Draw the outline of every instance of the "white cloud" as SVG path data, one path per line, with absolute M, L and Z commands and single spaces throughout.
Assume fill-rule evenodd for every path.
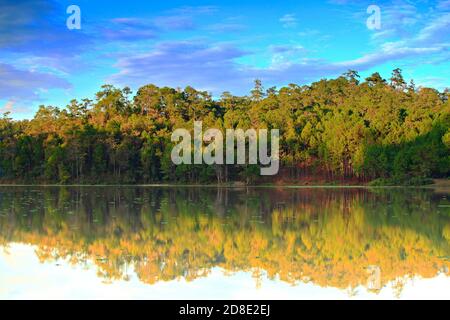
M 69 82 L 61 78 L 49 73 L 36 72 L 25 70 L 20 70 L 10 65 L 0 63 L 0 100 L 5 99 L 9 101 L 27 101 L 38 100 L 40 97 L 39 93 L 43 90 L 54 89 L 54 88 L 67 89 L 71 87 Z
M 432 21 L 421 30 L 417 38 L 418 41 L 431 41 L 435 42 L 442 41 L 450 41 L 450 13 L 448 13 L 438 17 Z
M 14 103 L 15 105 L 14 101 L 10 100 L 6 102 L 4 106 L 0 108 L 0 112 L 2 113 L 15 111 L 14 110 Z
M 439 2 L 437 6 L 438 9 L 443 10 L 450 10 L 450 0 L 443 0 L 439 1 Z
M 297 26 L 297 22 L 298 22 L 296 17 L 295 14 L 285 14 L 284 16 L 279 19 L 279 20 L 283 25 L 283 27 L 288 28 L 293 28 Z

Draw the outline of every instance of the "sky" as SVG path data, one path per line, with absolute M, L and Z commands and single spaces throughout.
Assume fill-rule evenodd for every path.
M 112 84 L 119 87 L 129 86 L 135 93 L 140 86 L 152 83 L 157 85 L 183 88 L 189 85 L 218 97 L 226 90 L 236 95 L 247 95 L 256 79 L 260 79 L 266 88 L 274 86 L 280 87 L 292 83 L 303 85 L 325 78 L 335 77 L 350 69 L 357 70 L 363 78 L 376 71 L 388 79 L 392 70 L 399 67 L 408 81 L 413 78 L 416 84 L 442 90 L 450 85 L 450 0 L 389 1 L 333 0 L 320 1 L 290 0 L 271 1 L 257 0 L 186 1 L 124 0 L 107 1 L 103 0 L 0 0 L 0 113 L 9 112 L 14 119 L 32 118 L 40 104 L 65 107 L 72 99 L 93 98 L 103 84 Z M 68 28 L 68 22 L 73 27 L 72 11 L 66 12 L 70 5 L 76 5 L 80 10 L 80 28 Z M 376 12 L 367 9 L 374 4 L 379 10 L 379 25 L 373 25 Z

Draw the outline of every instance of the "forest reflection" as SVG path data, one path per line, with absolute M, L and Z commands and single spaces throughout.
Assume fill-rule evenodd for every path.
M 251 272 L 258 283 L 263 276 L 291 283 L 310 282 L 320 286 L 348 289 L 364 286 L 377 293 L 386 283 L 394 283 L 399 293 L 407 279 L 416 276 L 430 278 L 442 273 L 449 275 L 450 257 L 450 198 L 448 193 L 439 193 L 429 189 L 363 189 L 313 188 L 309 189 L 267 188 L 132 187 L 0 187 L 0 245 L 7 247 L 10 243 L 35 244 L 40 261 L 51 262 L 63 258 L 74 264 L 94 263 L 98 269 L 98 275 L 109 281 L 128 278 L 131 269 L 142 282 L 150 284 L 181 278 L 189 280 L 207 276 L 216 266 L 230 273 L 241 271 Z

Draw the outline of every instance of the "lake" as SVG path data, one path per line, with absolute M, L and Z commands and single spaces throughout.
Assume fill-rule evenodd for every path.
M 358 298 L 369 299 L 450 298 L 450 190 L 437 190 L 422 188 L 271 188 L 164 187 L 36 187 L 2 186 L 0 192 L 0 299 L 102 299 L 353 299 Z

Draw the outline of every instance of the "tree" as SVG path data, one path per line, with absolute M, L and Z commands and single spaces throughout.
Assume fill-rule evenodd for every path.
M 359 80 L 360 76 L 357 71 L 353 70 L 349 70 L 343 74 L 343 78 L 344 77 L 350 82 L 357 85 L 359 84 Z
M 264 92 L 261 80 L 257 79 L 254 82 L 254 87 L 251 91 L 251 96 L 252 100 L 256 101 L 260 101 L 262 100 L 264 96 Z
M 386 84 L 386 80 L 382 78 L 380 74 L 377 72 L 375 72 L 369 77 L 365 79 L 369 86 L 374 87 L 372 86 L 382 85 Z
M 391 85 L 394 89 L 402 91 L 405 90 L 407 85 L 404 79 L 402 74 L 402 70 L 399 68 L 397 68 L 393 70 L 392 75 L 390 79 L 390 83 Z

